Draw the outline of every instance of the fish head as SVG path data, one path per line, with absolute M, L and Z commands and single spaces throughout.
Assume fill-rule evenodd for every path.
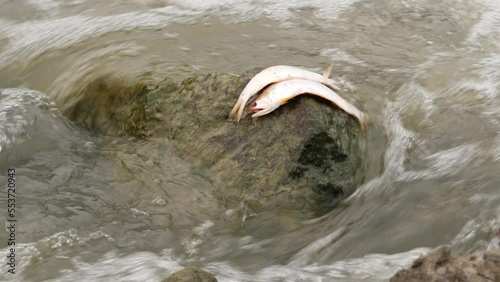
M 280 106 L 276 103 L 266 95 L 263 95 L 266 93 L 264 93 L 260 96 L 251 104 L 250 109 L 251 112 L 255 114 L 252 115 L 253 118 L 265 115 L 273 111 L 274 110 Z

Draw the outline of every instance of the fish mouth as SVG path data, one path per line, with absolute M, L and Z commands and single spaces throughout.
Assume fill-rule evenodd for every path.
M 264 109 L 262 108 L 258 108 L 256 107 L 257 103 L 255 102 L 253 102 L 250 107 L 250 111 L 253 113 L 256 113 L 262 110 Z

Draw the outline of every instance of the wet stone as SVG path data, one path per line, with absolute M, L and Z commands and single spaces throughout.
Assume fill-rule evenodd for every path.
M 309 95 L 301 95 L 268 115 L 254 119 L 250 116 L 248 107 L 254 97 L 247 103 L 242 120 L 238 123 L 228 116 L 244 87 L 260 69 L 253 69 L 239 76 L 213 73 L 191 77 L 179 83 L 167 78 L 148 88 L 137 82 L 124 83 L 107 79 L 99 79 L 81 91 L 90 97 L 83 99 L 69 114 L 73 119 L 85 123 L 97 132 L 145 138 L 167 138 L 180 157 L 207 171 L 214 183 L 216 196 L 229 200 L 239 201 L 243 200 L 262 204 L 274 199 L 282 191 L 289 191 L 287 199 L 309 207 L 314 212 L 323 213 L 333 208 L 341 201 L 353 193 L 362 180 L 362 143 L 366 139 L 354 118 L 323 100 Z M 94 92 L 104 93 L 104 97 L 97 98 Z
M 451 250 L 449 246 L 441 246 L 414 261 L 412 265 L 407 269 L 398 271 L 390 280 L 392 282 L 434 282 L 443 281 L 466 282 L 474 281 L 479 282 L 500 281 L 500 252 L 493 252 L 485 253 L 481 256 L 475 255 L 469 255 L 457 256 L 451 254 Z

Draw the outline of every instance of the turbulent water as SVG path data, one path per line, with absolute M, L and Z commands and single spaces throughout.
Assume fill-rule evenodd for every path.
M 220 1 L 214 0 L 132 0 L 122 1 L 70 0 L 0 0 L 0 89 L 0 180 L 0 218 L 7 223 L 7 168 L 16 168 L 17 197 L 16 274 L 7 273 L 8 265 L 1 263 L 1 281 L 159 281 L 184 266 L 195 265 L 215 274 L 219 281 L 384 281 L 429 248 L 448 243 L 458 253 L 490 249 L 500 220 L 500 2 L 496 0 L 423 0 L 311 0 Z M 256 208 L 244 203 L 221 202 L 214 197 L 209 175 L 178 158 L 166 140 L 139 141 L 125 138 L 96 137 L 65 118 L 60 112 L 77 98 L 68 93 L 103 74 L 133 77 L 144 75 L 181 79 L 194 74 L 214 72 L 239 73 L 252 68 L 283 64 L 319 71 L 334 59 L 334 77 L 341 82 L 345 95 L 374 119 L 366 161 L 366 182 L 339 208 L 319 218 L 303 218 L 300 208 Z M 3 262 L 8 254 L 7 231 L 0 233 L 0 256 Z

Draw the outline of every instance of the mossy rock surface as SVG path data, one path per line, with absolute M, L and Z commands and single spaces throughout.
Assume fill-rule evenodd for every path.
M 174 273 L 167 278 L 162 281 L 164 282 L 217 282 L 217 279 L 211 274 L 201 269 L 193 267 L 187 267 L 183 269 Z
M 109 77 L 100 77 L 83 88 L 78 93 L 74 93 L 71 97 L 80 97 L 78 101 L 69 109 L 64 109 L 64 113 L 71 119 L 81 124 L 88 129 L 98 133 L 102 133 L 112 135 L 125 136 L 144 137 L 144 133 L 146 128 L 146 115 L 145 111 L 148 88 L 142 83 L 127 82 L 126 80 Z
M 223 196 L 228 198 L 264 201 L 283 191 L 292 191 L 292 197 L 305 197 L 322 208 L 329 209 L 352 193 L 361 180 L 356 176 L 362 163 L 360 144 L 363 140 L 358 124 L 352 117 L 323 100 L 309 95 L 301 95 L 268 115 L 257 118 L 251 118 L 247 103 L 242 120 L 238 123 L 228 115 L 246 84 L 260 69 L 254 69 L 237 77 L 227 74 L 212 74 L 202 75 L 184 80 L 178 88 L 174 87 L 175 83 L 167 80 L 155 90 L 149 93 L 148 105 L 149 121 L 150 134 L 170 138 L 182 157 L 209 169 L 217 176 L 218 186 Z
M 248 106 L 252 100 L 247 103 L 242 120 L 238 123 L 228 115 L 246 84 L 261 69 L 254 69 L 237 76 L 226 74 L 209 74 L 192 77 L 178 83 L 167 78 L 153 87 L 147 88 L 140 83 L 121 84 L 116 81 L 100 79 L 87 87 L 85 98 L 69 113 L 72 118 L 99 132 L 140 137 L 168 138 L 181 157 L 200 167 L 207 169 L 212 174 L 219 197 L 231 200 L 248 200 L 262 203 L 285 191 L 286 199 L 302 199 L 315 205 L 317 209 L 326 211 L 351 194 L 360 183 L 362 152 L 360 142 L 364 142 L 364 138 L 355 119 L 323 100 L 309 95 L 301 95 L 268 115 L 253 119 L 250 115 Z

